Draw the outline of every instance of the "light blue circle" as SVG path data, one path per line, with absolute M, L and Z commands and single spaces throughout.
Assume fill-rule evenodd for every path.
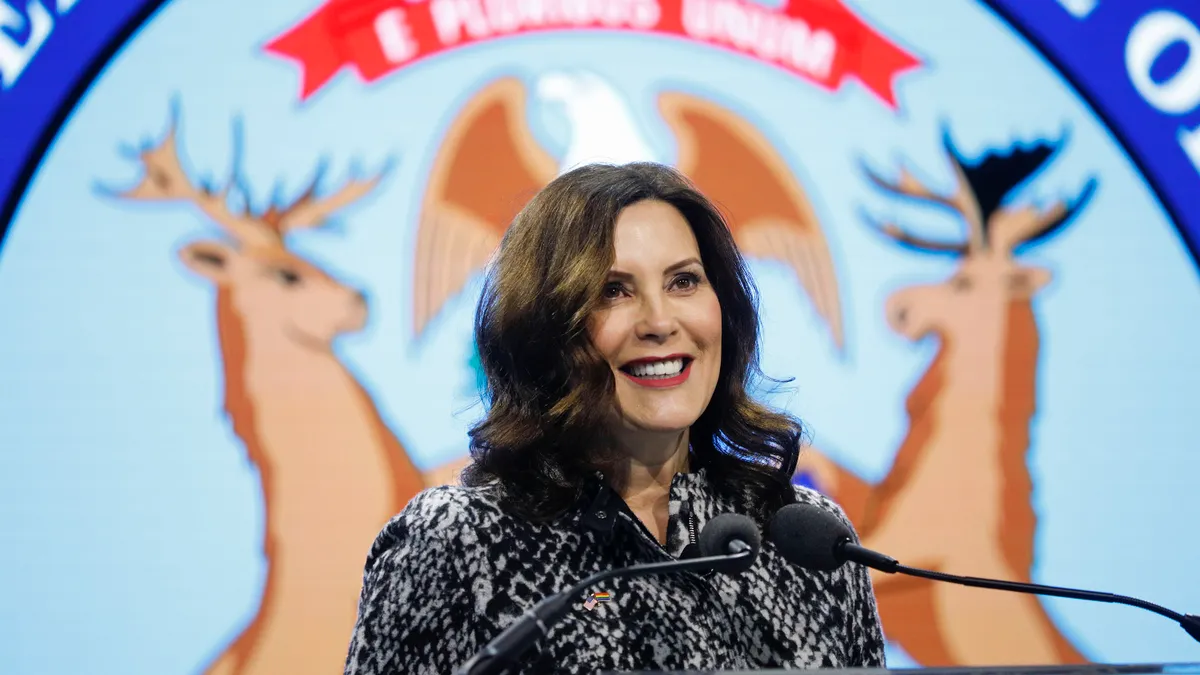
M 241 118 L 246 136 L 244 177 L 261 200 L 277 180 L 289 191 L 299 190 L 321 157 L 329 157 L 335 182 L 355 161 L 368 168 L 396 161 L 378 193 L 346 211 L 334 231 L 297 234 L 295 248 L 371 295 L 374 312 L 367 330 L 340 341 L 337 352 L 361 377 L 417 464 L 430 468 L 464 453 L 466 428 L 476 416 L 469 333 L 478 280 L 449 302 L 419 343 L 411 340 L 411 264 L 421 192 L 447 121 L 484 82 L 509 73 L 530 81 L 551 60 L 562 69 L 587 69 L 618 85 L 651 149 L 673 162 L 675 143 L 654 109 L 654 95 L 667 85 L 707 96 L 753 120 L 777 146 L 814 201 L 835 257 L 848 341 L 840 359 L 791 272 L 773 261 L 752 263 L 763 295 L 766 371 L 795 380 L 789 393 L 773 399 L 807 420 L 815 444 L 871 480 L 883 477 L 905 432 L 904 399 L 933 354 L 933 344 L 910 345 L 887 329 L 881 307 L 888 293 L 910 283 L 939 281 L 952 272 L 952 262 L 911 255 L 867 230 L 860 211 L 897 215 L 927 234 L 955 235 L 954 223 L 890 201 L 864 180 L 858 159 L 889 172 L 902 157 L 944 187 L 950 177 L 938 144 L 944 120 L 967 155 L 1071 131 L 1067 148 L 1018 199 L 1049 201 L 1097 176 L 1100 190 L 1082 217 L 1027 258 L 1054 271 L 1054 283 L 1035 300 L 1042 345 L 1030 464 L 1039 524 L 1034 580 L 1140 596 L 1184 610 L 1200 608 L 1200 587 L 1191 582 L 1200 546 L 1190 532 L 1200 508 L 1189 496 L 1200 468 L 1192 427 L 1200 394 L 1200 280 L 1174 227 L 1112 136 L 1050 68 L 992 14 L 972 3 L 854 2 L 868 22 L 918 55 L 926 65 L 897 82 L 901 110 L 893 111 L 852 81 L 834 94 L 744 57 L 676 40 L 602 33 L 541 35 L 500 40 L 436 57 L 368 86 L 345 71 L 310 101 L 299 104 L 296 68 L 263 52 L 263 44 L 307 15 L 316 3 L 177 0 L 164 9 L 118 54 L 68 120 L 30 187 L 0 256 L 0 313 L 7 327 L 0 359 L 0 509 L 6 553 L 0 560 L 0 639 L 6 672 L 169 673 L 195 671 L 253 616 L 263 578 L 259 479 L 221 413 L 222 385 L 211 289 L 176 262 L 180 245 L 212 233 L 211 226 L 186 208 L 122 203 L 98 192 L 97 185 L 128 186 L 137 168 L 118 148 L 164 132 L 172 99 L 180 103 L 180 148 L 190 169 L 220 177 L 231 165 L 231 120 Z M 1196 660 L 1195 644 L 1170 621 L 1131 609 L 1046 599 L 1055 622 L 1089 657 L 1108 662 Z M 551 152 L 562 152 L 570 128 L 561 109 L 533 105 L 529 122 Z

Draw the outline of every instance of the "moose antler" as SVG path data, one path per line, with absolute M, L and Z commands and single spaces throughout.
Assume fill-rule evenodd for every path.
M 964 253 L 968 250 L 983 249 L 987 244 L 979 205 L 961 165 L 953 153 L 949 153 L 955 175 L 956 187 L 952 195 L 937 192 L 924 183 L 905 167 L 900 166 L 896 180 L 888 180 L 862 161 L 862 168 L 869 180 L 877 186 L 892 193 L 941 206 L 959 215 L 967 226 L 966 243 L 954 244 L 924 239 L 911 234 L 898 225 L 891 223 L 874 225 L 884 234 L 910 247 L 927 251 Z
M 1061 228 L 1086 206 L 1096 191 L 1098 181 L 1092 177 L 1072 200 L 1060 199 L 1044 209 L 1031 205 L 1018 209 L 1008 209 L 996 213 L 989 231 L 996 247 L 1010 251 L 1048 237 Z
M 863 210 L 861 217 L 873 228 L 907 248 L 917 251 L 932 253 L 941 253 L 957 255 L 965 255 L 968 251 L 967 243 L 940 241 L 917 236 L 907 231 L 895 223 L 878 221 Z
M 964 254 L 972 251 L 992 249 L 1002 254 L 1012 253 L 1018 248 L 1048 236 L 1060 228 L 1086 206 L 1097 186 L 1093 178 L 1073 200 L 1059 200 L 1046 210 L 1031 206 L 1019 208 L 1004 203 L 1010 194 L 1040 170 L 1065 142 L 1065 134 L 1057 141 L 988 151 L 978 161 L 967 164 L 955 148 L 947 128 L 943 136 L 943 146 L 951 162 L 956 182 L 955 192 L 949 196 L 936 192 L 923 183 L 904 167 L 900 168 L 896 180 L 886 180 L 863 162 L 863 170 L 873 183 L 890 192 L 943 206 L 961 215 L 969 230 L 966 244 L 938 242 L 916 237 L 893 223 L 880 224 L 867 217 L 868 222 L 887 236 L 910 248 L 926 251 Z
M 237 241 L 250 245 L 280 245 L 284 235 L 295 229 L 318 227 L 326 223 L 330 215 L 367 195 L 381 181 L 387 167 L 370 179 L 352 179 L 332 194 L 317 198 L 317 188 L 324 172 L 322 165 L 307 188 L 292 202 L 283 206 L 274 204 L 256 214 L 249 205 L 249 196 L 239 182 L 240 149 L 239 134 L 235 132 L 233 167 L 229 181 L 220 190 L 206 184 L 196 185 L 190 179 L 180 161 L 177 145 L 178 114 L 173 111 L 169 127 L 161 142 L 147 145 L 135 153 L 144 170 L 143 178 L 133 188 L 115 193 L 118 198 L 145 201 L 181 201 L 193 204 Z M 245 203 L 241 209 L 230 208 L 230 198 L 236 188 Z

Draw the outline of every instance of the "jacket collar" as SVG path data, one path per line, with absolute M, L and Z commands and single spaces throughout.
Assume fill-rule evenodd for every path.
M 611 541 L 619 513 L 627 508 L 619 494 L 609 485 L 602 472 L 596 471 L 589 482 L 589 489 L 585 492 L 584 507 L 580 522 L 582 527 L 597 532 L 607 541 Z M 686 473 L 678 473 L 673 477 L 670 495 L 671 502 L 711 499 L 711 494 L 704 468 Z

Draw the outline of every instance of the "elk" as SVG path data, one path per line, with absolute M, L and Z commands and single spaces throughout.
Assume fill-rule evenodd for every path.
M 194 207 L 225 236 L 188 243 L 179 253 L 185 267 L 215 286 L 217 331 L 224 367 L 224 409 L 260 478 L 266 523 L 262 545 L 268 570 L 256 616 L 207 668 L 209 673 L 340 673 L 355 620 L 364 558 L 376 534 L 426 483 L 380 415 L 370 395 L 333 353 L 336 337 L 364 328 L 368 317 L 367 297 L 288 249 L 286 237 L 295 231 L 321 227 L 333 215 L 374 191 L 384 173 L 365 179 L 351 179 L 331 194 L 318 196 L 321 171 L 296 200 L 254 211 L 238 176 L 236 157 L 230 182 L 220 189 L 194 183 L 183 169 L 176 142 L 177 115 L 173 114 L 167 134 L 157 145 L 149 143 L 136 153 L 144 173 L 135 186 L 114 196 L 133 202 L 170 202 Z M 239 191 L 247 206 L 232 208 Z
M 1051 280 L 1050 270 L 1021 263 L 1016 256 L 1062 229 L 1084 209 L 1097 187 L 1092 178 L 1073 199 L 1057 201 L 1047 208 L 1011 205 L 1007 198 L 1042 169 L 1066 139 L 987 153 L 978 162 L 968 162 L 955 148 L 947 131 L 942 141 L 956 185 L 951 192 L 936 191 L 903 166 L 892 180 L 864 166 L 868 180 L 887 193 L 945 210 L 965 226 L 966 236 L 955 242 L 920 237 L 900 225 L 867 218 L 870 225 L 889 240 L 914 252 L 954 256 L 958 268 L 943 282 L 901 289 L 885 301 L 886 318 L 893 331 L 914 342 L 931 336 L 938 344 L 938 353 L 907 399 L 908 431 L 885 478 L 872 485 L 817 453 L 806 452 L 799 470 L 843 505 L 867 546 L 884 551 L 909 564 L 945 572 L 1030 582 L 1037 522 L 1031 501 L 1033 486 L 1027 463 L 1040 344 L 1032 300 Z M 1036 597 L 881 575 L 873 578 L 886 634 L 923 665 L 1050 664 L 1087 662 L 1085 657 L 1062 635 Z

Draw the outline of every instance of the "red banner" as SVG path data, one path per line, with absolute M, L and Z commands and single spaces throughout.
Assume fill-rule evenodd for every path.
M 919 61 L 870 27 L 837 0 L 791 0 L 784 8 L 774 9 L 742 0 L 329 0 L 324 6 L 265 46 L 268 52 L 299 62 L 303 73 L 301 99 L 307 99 L 346 66 L 353 66 L 366 81 L 374 81 L 414 62 L 452 49 L 502 37 L 536 32 L 570 30 L 618 30 L 677 37 L 733 51 L 767 62 L 834 92 L 849 78 L 856 79 L 890 107 L 896 108 L 894 81 L 899 74 L 919 65 Z

